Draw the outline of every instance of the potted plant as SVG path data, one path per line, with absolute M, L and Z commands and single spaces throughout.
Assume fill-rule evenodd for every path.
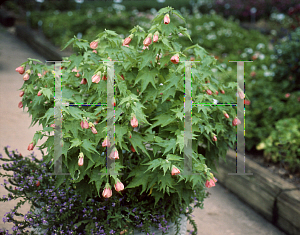
M 185 27 L 175 27 L 172 21 L 185 21 L 179 12 L 169 7 L 160 10 L 152 22 L 152 27 L 146 32 L 141 26 L 135 26 L 124 41 L 115 31 L 106 30 L 98 35 L 96 39 L 90 43 L 85 40 L 71 39 L 66 46 L 71 44 L 80 49 L 79 53 L 64 59 L 61 70 L 62 102 L 78 104 L 75 106 L 62 106 L 62 171 L 71 175 L 52 175 L 51 181 L 47 175 L 42 173 L 39 187 L 43 185 L 48 196 L 51 190 L 53 196 L 35 198 L 31 197 L 32 203 L 31 226 L 40 227 L 53 234 L 71 232 L 75 234 L 150 234 L 170 233 L 184 234 L 180 227 L 186 226 L 186 218 L 192 223 L 194 228 L 193 234 L 197 234 L 197 227 L 191 216 L 193 210 L 190 204 L 195 203 L 194 207 L 203 207 L 203 202 L 206 197 L 205 188 L 214 186 L 216 181 L 210 170 L 216 171 L 214 161 L 221 157 L 225 158 L 228 147 L 235 143 L 236 133 L 233 127 L 239 124 L 235 109 L 224 106 L 193 106 L 192 170 L 193 175 L 183 174 L 184 164 L 184 91 L 185 63 L 178 63 L 190 54 L 201 63 L 192 63 L 193 103 L 214 103 L 213 98 L 218 98 L 219 102 L 234 102 L 234 82 L 226 86 L 214 77 L 213 69 L 223 70 L 216 64 L 216 60 L 198 45 L 183 49 L 177 41 L 179 34 L 189 37 Z M 43 155 L 43 161 L 49 172 L 53 172 L 56 160 L 54 154 L 54 136 L 49 133 L 60 125 L 54 122 L 54 101 L 53 66 L 44 65 L 33 59 L 29 59 L 16 70 L 25 76 L 21 94 L 22 100 L 19 104 L 20 108 L 27 106 L 33 123 L 38 122 L 43 125 L 43 130 L 37 132 L 28 146 L 29 151 L 34 149 L 38 140 L 46 136 L 47 140 L 39 149 L 47 148 L 47 155 Z M 109 68 L 113 61 L 122 61 L 114 63 L 115 94 L 114 99 L 107 102 L 107 84 L 112 77 Z M 107 114 L 111 105 L 115 110 L 115 139 L 108 135 Z M 106 174 L 110 168 L 109 161 L 114 161 L 114 173 Z M 89 106 L 77 105 L 85 103 L 93 104 Z M 71 203 L 73 196 L 79 201 Z M 54 196 L 56 189 L 60 196 Z M 107 105 L 95 106 L 100 103 Z M 51 186 L 52 179 L 55 186 Z

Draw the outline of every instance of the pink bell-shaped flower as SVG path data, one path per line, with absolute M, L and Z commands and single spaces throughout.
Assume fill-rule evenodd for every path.
M 172 63 L 177 64 L 179 63 L 179 56 L 180 55 L 176 54 L 175 55 L 170 58 L 172 59 L 170 59 Z
M 138 121 L 134 115 L 133 118 L 131 120 L 131 126 L 134 128 L 138 126 Z
M 20 66 L 17 68 L 16 69 L 15 71 L 20 73 L 18 74 L 22 74 L 20 75 L 24 74 L 25 70 L 26 69 L 22 66 Z
M 110 198 L 112 195 L 112 191 L 110 185 L 107 183 L 104 190 L 103 191 L 102 196 L 106 198 Z
M 124 190 L 124 187 L 123 182 L 122 184 L 119 180 L 114 186 L 116 191 L 118 192 Z
M 98 41 L 96 40 L 97 41 L 92 41 L 90 44 L 90 48 L 93 49 L 97 49 L 98 45 Z
M 180 170 L 176 167 L 174 165 L 171 173 L 171 175 L 176 175 L 180 174 Z
M 164 24 L 169 24 L 170 23 L 170 19 L 169 14 L 166 14 L 164 17 Z

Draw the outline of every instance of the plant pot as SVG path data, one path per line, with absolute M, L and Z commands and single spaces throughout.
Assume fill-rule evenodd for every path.
M 180 217 L 181 219 L 179 223 L 179 232 L 177 235 L 186 235 L 187 227 L 187 218 L 185 215 L 181 214 Z M 168 230 L 165 232 L 169 232 L 164 234 L 176 235 L 176 225 L 175 223 L 170 223 L 172 224 L 167 224 L 170 226 Z M 156 235 L 163 235 L 163 234 L 162 230 L 158 230 L 160 229 L 154 227 L 150 227 L 150 234 L 152 235 L 153 233 Z M 134 230 L 134 235 L 144 235 L 147 233 L 136 231 L 138 230 Z
M 185 235 L 187 230 L 187 217 L 183 214 L 180 215 L 179 224 L 179 232 L 177 235 Z M 47 228 L 46 230 L 47 224 L 43 225 L 45 226 L 44 228 L 40 227 L 41 228 L 31 228 L 31 231 L 39 235 L 47 234 Z M 169 234 L 170 235 L 176 235 L 176 225 L 175 222 L 173 223 L 169 223 L 168 225 L 170 226 L 166 232 L 165 235 Z M 149 235 L 150 234 L 152 235 L 153 233 L 156 235 L 163 235 L 163 231 L 151 226 Z M 139 232 L 138 230 L 133 230 L 135 231 L 130 233 L 130 234 L 135 235 L 144 235 L 147 233 L 143 232 Z M 40 208 L 35 208 L 34 213 L 35 215 L 40 214 L 44 215 Z M 36 203 L 43 206 L 44 206 L 44 203 Z M 33 204 L 32 207 L 34 208 Z

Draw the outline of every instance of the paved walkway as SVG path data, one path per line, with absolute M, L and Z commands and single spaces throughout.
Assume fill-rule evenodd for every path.
M 5 157 L 4 147 L 8 145 L 10 146 L 9 150 L 17 150 L 25 156 L 31 155 L 27 148 L 36 131 L 40 130 L 42 127 L 37 124 L 33 127 L 29 128 L 31 120 L 26 108 L 24 112 L 18 108 L 18 103 L 22 100 L 19 96 L 19 90 L 23 83 L 23 76 L 16 72 L 14 69 L 27 60 L 27 58 L 33 58 L 38 59 L 43 62 L 46 59 L 36 53 L 23 42 L 7 32 L 5 29 L 0 26 L 0 120 L 0 153 Z M 211 193 L 210 197 L 205 200 L 204 209 L 196 209 L 194 213 L 194 219 L 198 227 L 198 234 L 217 235 L 283 235 L 285 234 L 255 212 L 248 206 L 242 202 L 234 195 L 229 192 L 219 183 L 214 187 L 207 190 Z M 0 228 L 11 229 L 13 225 L 9 223 L 3 223 L 2 219 L 5 213 L 11 210 L 16 203 L 14 200 L 9 202 L 0 202 Z M 30 207 L 28 203 L 19 208 L 20 213 L 26 214 Z M 0 197 L 8 194 L 4 187 L 0 186 Z M 40 152 L 36 151 L 34 153 L 40 160 L 42 156 Z M 47 139 L 45 138 L 39 141 L 37 145 L 40 145 Z M 192 225 L 188 224 L 188 229 L 192 229 Z M 0 178 L 0 183 L 3 184 L 3 178 Z M 239 177 L 237 176 L 227 176 L 230 177 Z

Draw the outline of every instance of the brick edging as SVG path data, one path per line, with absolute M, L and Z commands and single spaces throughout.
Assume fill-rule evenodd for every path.
M 218 173 L 214 173 L 219 182 L 227 188 L 237 196 L 274 225 L 289 235 L 295 235 L 300 234 L 300 190 L 298 189 L 292 184 L 284 180 L 261 166 L 249 158 L 246 158 L 245 163 L 245 173 L 253 173 L 253 175 L 228 175 L 228 173 L 234 173 L 236 168 L 236 152 L 232 150 L 228 150 L 226 157 L 226 163 L 221 157 L 219 160 Z M 237 156 L 239 162 L 244 162 L 244 158 L 240 153 Z

